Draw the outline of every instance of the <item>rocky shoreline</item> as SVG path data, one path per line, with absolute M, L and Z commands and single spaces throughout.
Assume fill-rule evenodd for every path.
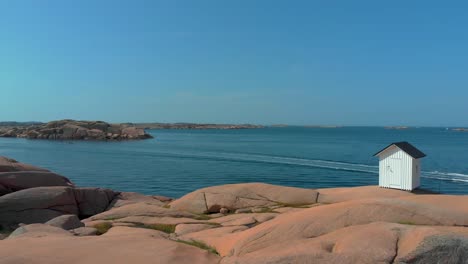
M 465 263 L 468 258 L 468 195 L 449 195 L 419 194 L 370 186 L 347 188 L 313 189 L 286 187 L 260 183 L 235 184 L 209 187 L 192 192 L 178 199 L 98 188 L 88 188 L 78 187 L 65 177 L 36 166 L 21 163 L 5 157 L 0 157 L 0 238 L 0 263 L 260 263 Z
M 86 121 L 64 120 L 60 120 L 42 124 L 7 126 L 0 127 L 0 137 L 12 137 L 32 139 L 66 140 L 98 140 L 102 141 L 111 140 L 132 140 L 153 138 L 150 134 L 147 134 L 143 128 L 139 128 L 129 124 L 111 124 L 101 121 Z

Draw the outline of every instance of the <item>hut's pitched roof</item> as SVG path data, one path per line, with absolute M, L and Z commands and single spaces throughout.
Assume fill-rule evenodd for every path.
M 412 157 L 416 159 L 422 158 L 426 156 L 426 154 L 425 154 L 415 147 L 409 143 L 407 142 L 394 142 L 396 143 L 392 143 L 380 151 L 373 155 L 375 156 L 379 155 L 381 153 L 389 148 L 389 147 L 394 146 L 398 147 Z

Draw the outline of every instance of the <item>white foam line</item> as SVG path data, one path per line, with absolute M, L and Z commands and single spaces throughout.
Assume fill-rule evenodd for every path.
M 340 162 L 321 160 L 316 160 L 300 158 L 296 158 L 276 156 L 271 156 L 255 154 L 243 154 L 220 152 L 161 152 L 161 154 L 181 155 L 182 156 L 207 158 L 228 159 L 236 161 L 242 161 L 259 162 L 283 164 L 312 167 L 337 170 L 342 170 L 378 174 L 379 170 L 378 166 L 362 164 Z M 433 172 L 423 171 L 421 176 L 425 178 L 463 182 L 468 182 L 468 175 L 459 173 L 432 171 Z

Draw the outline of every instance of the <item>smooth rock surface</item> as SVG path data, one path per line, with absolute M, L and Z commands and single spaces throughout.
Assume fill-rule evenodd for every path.
M 4 195 L 0 197 L 0 225 L 7 226 L 15 226 L 21 223 L 31 224 L 32 223 L 44 223 L 58 216 L 65 214 L 73 214 L 78 215 L 79 211 L 75 200 L 73 188 L 67 187 L 37 187 L 23 190 Z
M 414 194 L 410 192 L 392 189 L 383 188 L 376 186 L 363 186 L 359 187 L 337 188 L 332 188 L 316 189 L 319 193 L 318 199 L 318 203 L 323 203 L 328 204 L 347 201 L 363 199 L 376 198 L 395 198 L 407 196 L 413 196 Z
M 0 196 L 17 191 L 29 188 L 49 186 L 67 186 L 74 187 L 73 183 L 65 177 L 35 166 L 19 162 L 8 157 L 0 156 Z
M 208 229 L 215 228 L 215 226 L 214 225 L 206 224 L 179 224 L 176 226 L 175 233 L 175 234 L 180 236 L 185 234 L 197 232 Z
M 85 220 L 86 221 L 98 220 L 119 219 L 132 216 L 161 217 L 167 217 L 182 218 L 182 217 L 189 218 L 193 218 L 197 216 L 193 214 L 188 212 L 176 210 L 171 209 L 173 208 L 165 208 L 158 205 L 153 204 L 149 204 L 145 202 L 139 202 L 116 207 L 99 214 L 97 214 Z
M 365 199 L 309 208 L 297 212 L 285 214 L 245 231 L 236 238 L 236 245 L 228 250 L 235 253 L 257 250 L 271 246 L 282 240 L 292 241 L 299 239 L 315 237 L 349 226 L 381 221 L 397 223 L 408 223 L 420 225 L 444 225 L 448 226 L 459 225 L 465 225 L 468 220 L 468 214 L 459 211 L 458 205 L 468 202 L 468 196 L 453 196 L 447 197 L 445 206 L 431 205 L 428 201 L 434 200 L 432 196 L 420 195 L 418 199 L 404 200 L 408 197 L 403 197 L 399 199 Z M 453 198 L 456 202 L 448 198 Z
M 23 263 L 46 264 L 78 263 L 82 264 L 109 263 L 182 263 L 204 264 L 219 263 L 220 257 L 207 251 L 196 247 L 173 241 L 167 239 L 163 233 L 153 230 L 137 228 L 121 227 L 114 227 L 105 234 L 100 236 L 85 236 L 81 237 L 75 236 L 58 236 L 54 234 L 39 238 L 22 237 L 0 241 L 0 263 Z M 21 247 L 17 247 L 20 243 Z
M 245 184 L 236 184 L 217 186 L 204 188 L 188 194 L 177 200 L 170 203 L 171 208 L 197 213 L 217 213 L 222 208 L 226 208 L 233 212 L 240 208 L 265 207 L 281 204 L 291 204 L 295 205 L 310 204 L 314 204 L 317 200 L 318 192 L 314 190 L 279 186 L 261 183 L 247 183 Z
M 24 225 L 20 227 L 15 230 L 9 235 L 8 239 L 14 239 L 24 237 L 40 238 L 46 236 L 71 236 L 71 234 L 63 229 L 61 228 L 45 224 L 31 224 L 29 225 Z
M 74 185 L 70 180 L 65 177 L 51 172 L 43 171 L 14 171 L 10 172 L 0 172 L 0 195 L 17 191 L 25 189 L 37 187 L 60 186 L 66 186 L 73 187 Z
M 441 227 L 412 226 L 383 222 L 377 222 L 368 224 L 347 227 L 316 237 L 295 240 L 279 241 L 273 245 L 265 248 L 253 250 L 246 250 L 238 254 L 229 256 L 223 259 L 222 263 L 322 263 L 341 264 L 366 263 L 370 264 L 377 263 L 448 263 L 452 264 L 463 263 L 464 251 L 464 245 L 462 241 L 468 237 L 468 231 L 458 227 Z M 413 237 L 422 235 L 421 242 L 435 235 L 445 234 L 452 238 L 448 240 L 456 245 L 450 246 L 450 250 L 434 250 L 433 245 L 426 247 L 418 242 L 414 243 Z M 419 257 L 432 255 L 436 258 L 431 259 L 427 258 L 422 262 L 415 262 Z M 401 249 L 401 244 L 406 244 L 406 251 L 412 252 L 409 255 Z M 454 233 L 460 233 L 457 238 L 453 239 Z M 435 244 L 441 246 L 440 242 Z
M 44 223 L 58 216 L 66 214 L 71 214 L 81 216 L 90 216 L 105 211 L 116 193 L 110 190 L 97 188 L 82 188 L 60 187 L 36 187 L 22 190 L 4 195 L 0 197 L 0 226 L 4 226 L 9 227 L 16 226 L 20 223 L 32 224 L 33 223 Z
M 22 163 L 10 158 L 4 156 L 0 156 L 0 172 L 5 172 L 26 171 L 43 171 L 45 172 L 49 170 L 45 169 L 28 164 Z

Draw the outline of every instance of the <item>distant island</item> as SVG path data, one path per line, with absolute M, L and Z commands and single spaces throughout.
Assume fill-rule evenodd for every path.
M 384 129 L 399 130 L 405 130 L 410 128 L 407 126 L 387 126 L 383 128 L 386 128 Z
M 131 124 L 138 128 L 147 129 L 252 129 L 263 128 L 265 127 L 260 125 L 246 124 L 209 124 L 187 123 L 135 123 Z
M 468 132 L 468 128 L 455 128 L 451 130 L 455 131 L 464 132 Z
M 67 119 L 45 123 L 33 122 L 20 123 L 16 122 L 4 122 L 0 123 L 0 137 L 11 137 L 33 139 L 66 140 L 100 140 L 104 141 L 109 140 L 126 140 L 145 139 L 152 138 L 152 135 L 146 133 L 144 129 L 128 124 L 111 124 L 101 121 L 79 121 Z
M 303 127 L 310 128 L 340 128 L 343 126 L 327 125 L 307 125 Z
M 344 126 L 330 125 L 296 125 L 278 124 L 274 124 L 269 126 L 269 127 L 278 128 L 295 127 L 313 128 L 341 128 Z

